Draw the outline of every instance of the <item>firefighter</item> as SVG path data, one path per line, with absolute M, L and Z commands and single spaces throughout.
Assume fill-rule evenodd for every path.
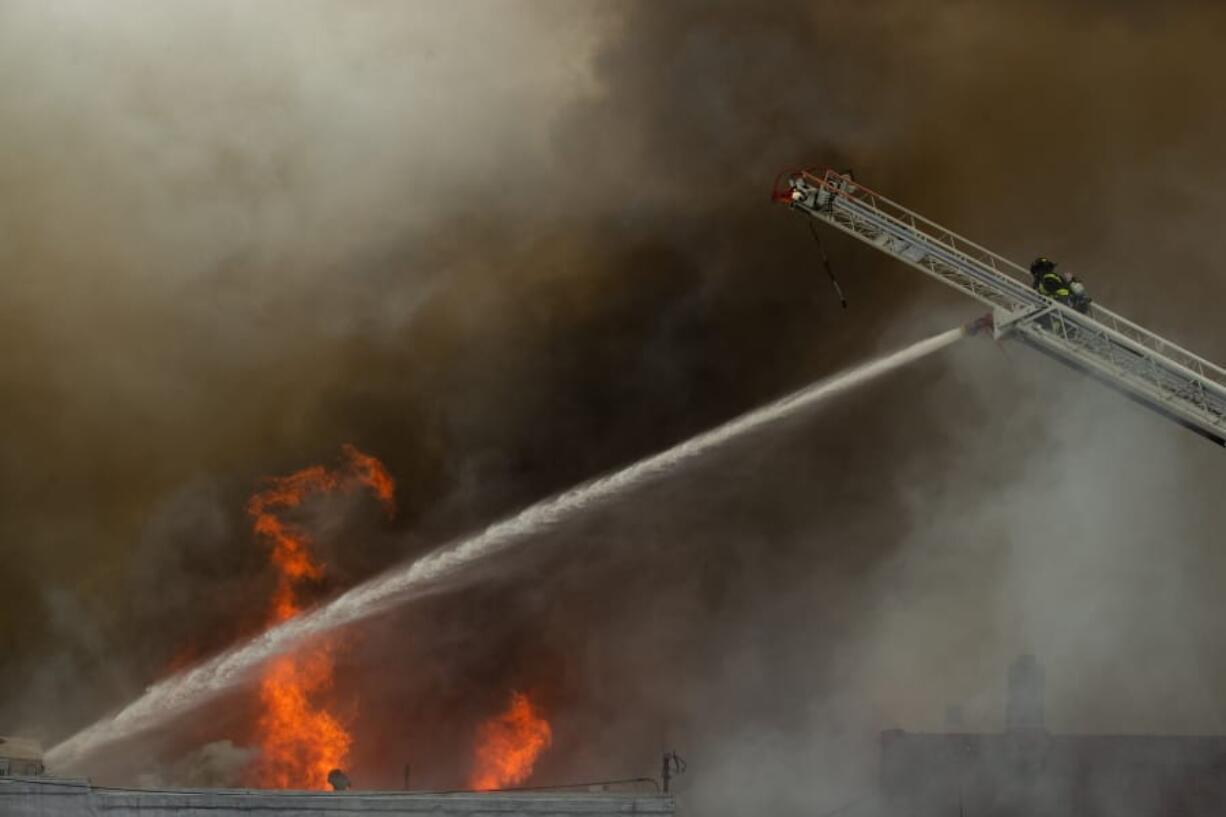
M 1055 273 L 1056 263 L 1044 257 L 1034 259 L 1030 267 L 1033 287 L 1040 293 L 1070 306 L 1077 311 L 1084 314 L 1088 313 L 1092 300 L 1082 282 L 1078 279 L 1065 273 Z
M 1062 275 L 1055 272 L 1056 263 L 1042 256 L 1034 260 L 1030 266 L 1033 287 L 1040 293 L 1063 303 L 1068 303 L 1071 295 L 1070 282 Z

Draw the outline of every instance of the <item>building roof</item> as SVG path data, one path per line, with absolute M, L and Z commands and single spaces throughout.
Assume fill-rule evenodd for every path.
M 0 777 L 0 814 L 33 815 L 55 814 L 59 817 L 92 817 L 140 813 L 175 814 L 256 814 L 262 817 L 351 817 L 357 814 L 384 814 L 399 817 L 573 817 L 673 817 L 676 805 L 672 796 L 658 793 L 558 792 L 519 791 L 515 792 L 449 793 L 350 790 L 342 792 L 214 789 L 131 789 L 94 786 L 84 779 Z

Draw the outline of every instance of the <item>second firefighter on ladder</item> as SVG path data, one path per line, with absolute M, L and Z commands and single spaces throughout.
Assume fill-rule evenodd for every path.
M 1030 266 L 1034 288 L 1040 293 L 1070 306 L 1081 313 L 1088 313 L 1091 300 L 1084 286 L 1077 278 L 1055 271 L 1056 263 L 1042 256 L 1034 260 Z

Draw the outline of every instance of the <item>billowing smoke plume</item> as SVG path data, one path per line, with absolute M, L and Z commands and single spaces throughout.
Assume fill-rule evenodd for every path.
M 974 316 L 971 305 L 843 240 L 826 239 L 852 305 L 844 312 L 827 289 L 803 223 L 766 202 L 771 178 L 796 165 L 850 166 L 869 184 L 1021 262 L 1040 252 L 1079 272 L 1100 300 L 1213 358 L 1226 357 L 1215 309 L 1226 295 L 1212 240 L 1222 205 L 1220 11 L 1200 4 L 946 3 L 260 3 L 0 4 L 0 268 L 3 280 L 0 428 L 1 731 L 60 737 L 132 697 L 179 659 L 221 648 L 259 621 L 275 582 L 242 514 L 258 478 L 329 460 L 344 441 L 380 456 L 398 481 L 398 519 L 329 505 L 312 521 L 337 589 L 548 493 L 659 448 L 848 363 Z M 1220 451 L 1017 348 L 967 343 L 801 423 L 553 536 L 528 560 L 498 565 L 482 586 L 431 600 L 355 634 L 339 679 L 360 700 L 352 774 L 359 785 L 398 785 L 408 762 L 419 785 L 462 785 L 476 728 L 520 688 L 549 712 L 554 737 L 533 778 L 545 782 L 653 773 L 662 747 L 690 753 L 689 793 L 701 811 L 810 811 L 847 800 L 871 783 L 877 728 L 936 727 L 947 703 L 963 703 L 972 728 L 998 727 L 1002 669 L 1012 653 L 1032 649 L 1048 662 L 1055 730 L 1220 731 L 1218 557 Z M 161 740 L 167 760 L 242 733 L 242 703 Z M 135 780 L 145 756 L 135 756 L 114 775 Z

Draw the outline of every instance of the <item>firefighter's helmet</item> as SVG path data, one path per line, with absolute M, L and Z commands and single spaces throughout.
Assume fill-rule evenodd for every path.
M 1054 270 L 1056 263 L 1045 257 L 1040 256 L 1033 261 L 1030 266 L 1030 272 L 1035 276 L 1039 276 L 1050 272 Z

